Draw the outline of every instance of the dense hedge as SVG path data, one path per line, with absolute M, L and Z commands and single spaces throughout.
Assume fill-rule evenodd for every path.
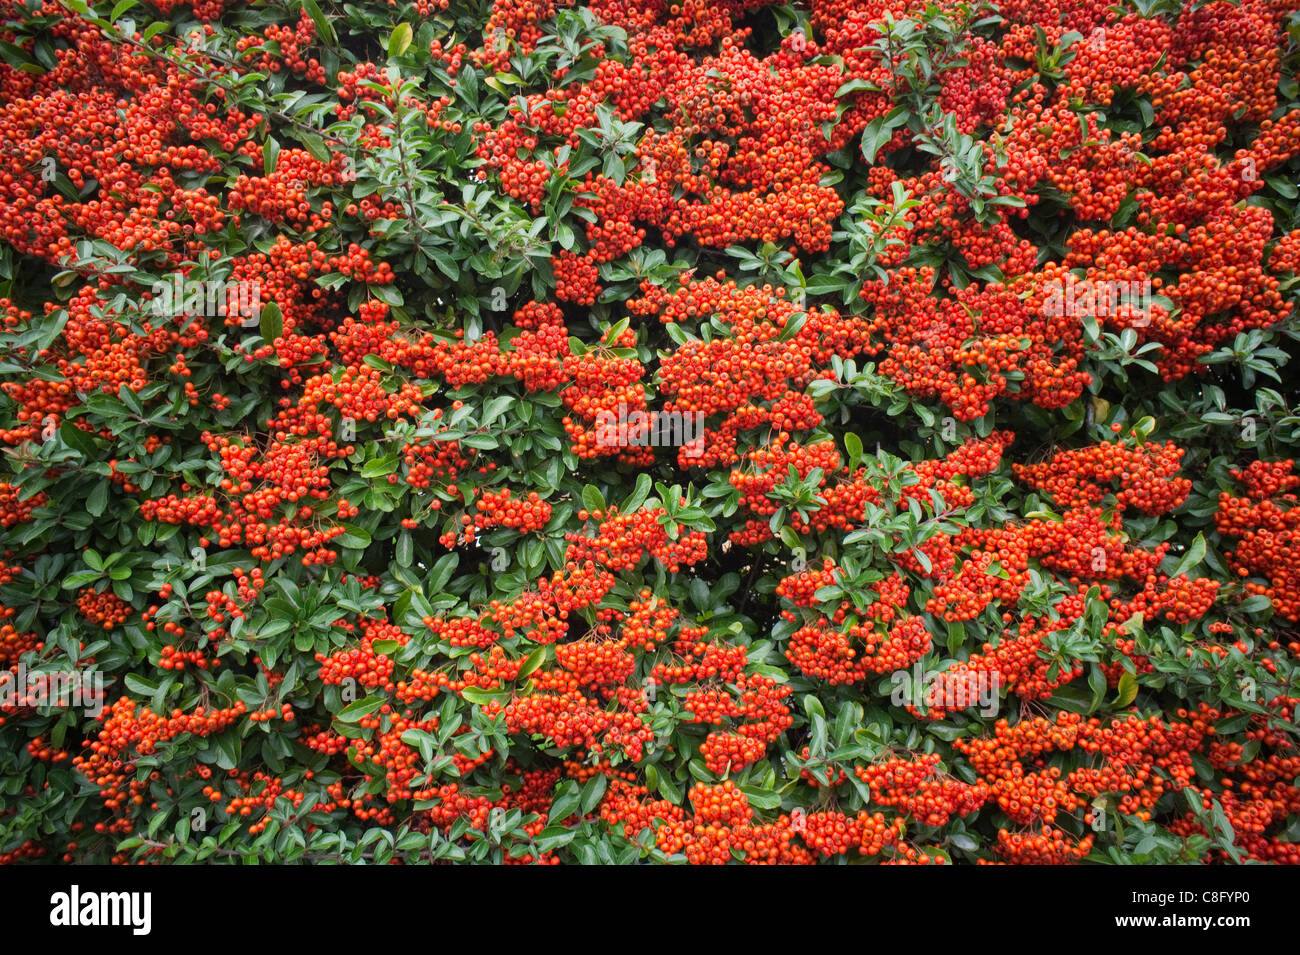
M 1300 17 L 1285 0 L 1009 0 L 997 4 L 863 0 L 417 0 L 415 4 L 316 0 L 0 0 L 0 667 L 0 858 L 6 861 L 347 861 L 997 863 L 1299 861 L 1300 527 L 1295 305 L 1300 264 Z

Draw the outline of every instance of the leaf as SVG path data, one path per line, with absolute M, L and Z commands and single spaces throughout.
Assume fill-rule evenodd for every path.
M 283 335 L 283 314 L 277 303 L 269 300 L 262 308 L 259 325 L 261 336 L 266 343 L 270 344 Z
M 581 794 L 576 786 L 567 788 L 558 797 L 553 804 L 548 817 L 548 821 L 553 823 L 567 818 L 572 815 L 580 808 Z
M 1101 668 L 1097 663 L 1091 664 L 1088 680 L 1089 686 L 1093 692 L 1093 702 L 1090 710 L 1095 709 L 1100 703 L 1104 699 L 1107 686 L 1105 675 Z
M 1221 721 L 1215 725 L 1215 733 L 1219 736 L 1228 736 L 1242 731 L 1248 728 L 1253 718 L 1251 714 L 1243 713 Z
M 606 509 L 606 503 L 604 498 L 600 491 L 593 485 L 589 484 L 583 487 L 582 496 L 582 501 L 585 508 L 588 512 L 604 512 Z
M 263 149 L 264 171 L 264 175 L 268 177 L 272 175 L 276 168 L 280 151 L 279 143 L 272 137 L 268 137 Z
M 85 503 L 86 511 L 97 518 L 103 514 L 107 504 L 109 481 L 100 481 L 87 497 Z
M 332 159 L 331 153 L 321 136 L 311 132 L 299 131 L 297 136 L 309 154 L 320 162 L 329 163 Z
M 90 457 L 98 451 L 98 446 L 95 439 L 92 435 L 78 427 L 72 421 L 64 421 L 60 426 L 59 431 L 60 437 L 66 445 L 82 453 L 85 457 Z
M 127 689 L 133 693 L 143 696 L 150 697 L 159 690 L 157 685 L 153 684 L 134 674 L 127 674 L 124 679 L 124 683 Z
M 396 27 L 389 36 L 387 47 L 389 57 L 393 58 L 402 55 L 411 44 L 413 35 L 411 24 L 403 22 Z
M 331 23 L 323 14 L 315 0 L 302 0 L 302 8 L 306 11 L 316 28 L 316 32 L 324 43 L 328 46 L 333 46 L 337 44 L 337 37 Z
M 1271 600 L 1267 595 L 1261 594 L 1253 594 L 1240 602 L 1238 609 L 1244 613 L 1254 614 L 1272 609 L 1272 604 Z
M 480 422 L 481 426 L 486 427 L 507 411 L 512 406 L 517 403 L 518 399 L 511 395 L 502 395 L 491 399 L 485 404 L 482 418 Z
M 337 714 L 336 718 L 343 722 L 354 723 L 366 716 L 378 710 L 386 702 L 386 698 L 382 696 L 375 696 L 361 699 L 351 703 Z
M 859 436 L 851 432 L 845 434 L 844 439 L 845 448 L 851 465 L 861 460 L 863 452 L 863 444 Z
M 964 645 L 966 637 L 966 631 L 964 621 L 957 621 L 950 621 L 946 623 L 947 633 L 947 646 L 949 653 L 955 655 L 958 649 Z
M 779 794 L 766 789 L 745 785 L 740 787 L 750 805 L 757 809 L 768 811 L 778 809 L 781 804 L 781 798 Z
M 954 833 L 949 836 L 949 840 L 953 846 L 964 851 L 975 851 L 979 848 L 976 840 L 966 833 Z
M 444 555 L 434 564 L 426 585 L 429 592 L 436 595 L 440 593 L 452 576 L 459 563 L 459 554 L 453 552 Z
M 637 478 L 635 486 L 632 492 L 624 501 L 620 507 L 620 513 L 627 514 L 637 510 L 647 499 L 652 488 L 653 483 L 649 474 L 642 472 Z
M 405 567 L 411 566 L 413 559 L 413 545 L 411 535 L 409 531 L 403 530 L 397 537 L 395 549 L 395 560 L 398 565 Z
M 364 549 L 369 546 L 372 540 L 371 535 L 365 530 L 352 524 L 344 524 L 345 532 L 332 540 L 342 547 L 356 549 Z
M 242 748 L 241 740 L 233 732 L 226 732 L 217 735 L 212 740 L 212 744 L 217 754 L 216 766 L 227 771 L 237 768 L 239 762 Z
M 463 698 L 473 703 L 480 705 L 493 702 L 507 702 L 511 695 L 509 691 L 490 691 L 475 687 L 467 687 L 459 693 Z
M 1297 198 L 1300 193 L 1296 186 L 1282 176 L 1271 176 L 1264 179 L 1271 188 L 1284 198 L 1289 200 Z
M 825 718 L 825 710 L 820 700 L 812 694 L 806 694 L 802 700 L 804 709 L 811 720 L 814 717 Z
M 601 801 L 607 786 L 607 778 L 604 773 L 597 773 L 583 788 L 581 798 L 581 809 L 584 814 L 591 813 Z
M 548 653 L 548 649 L 545 645 L 533 651 L 527 658 L 517 674 L 519 678 L 525 677 L 538 669 L 546 659 Z
M 623 318 L 605 330 L 603 337 L 606 344 L 612 347 L 616 345 L 619 339 L 628 328 L 630 324 L 630 318 Z
M 1115 705 L 1122 707 L 1130 705 L 1136 697 L 1138 690 L 1138 686 L 1136 678 L 1133 674 L 1126 672 L 1121 675 L 1118 685 Z
M 392 307 L 399 307 L 405 304 L 402 294 L 396 289 L 388 285 L 370 286 L 370 293 L 377 299 Z
M 1170 577 L 1177 577 L 1184 574 L 1189 570 L 1201 563 L 1205 556 L 1207 546 L 1203 533 L 1198 533 L 1191 546 L 1178 562 L 1174 570 L 1170 573 Z
M 395 472 L 397 465 L 397 460 L 395 456 L 384 457 L 371 459 L 364 464 L 361 470 L 361 477 L 369 479 L 386 476 Z
M 401 740 L 408 745 L 415 747 L 419 750 L 423 759 L 427 763 L 432 762 L 437 749 L 437 740 L 426 731 L 417 729 L 408 729 L 401 734 Z
M 81 571 L 65 576 L 62 580 L 61 585 L 63 589 L 76 589 L 93 583 L 101 578 L 101 572 L 95 571 Z
M 31 74 L 38 75 L 44 72 L 40 66 L 21 48 L 7 41 L 0 41 L 0 58 L 14 68 Z
M 876 155 L 882 147 L 890 141 L 894 134 L 894 129 L 904 121 L 905 115 L 900 107 L 883 116 L 877 116 L 869 122 L 863 133 L 861 143 L 861 150 L 863 157 L 869 164 L 874 162 Z

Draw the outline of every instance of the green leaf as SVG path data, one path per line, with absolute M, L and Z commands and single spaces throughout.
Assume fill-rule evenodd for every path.
M 1116 706 L 1124 707 L 1130 705 L 1136 697 L 1138 690 L 1138 684 L 1136 678 L 1133 674 L 1126 672 L 1120 677 L 1117 689 L 1117 695 L 1115 701 Z
M 266 343 L 270 344 L 283 335 L 283 316 L 280 307 L 273 301 L 269 301 L 262 307 L 259 326 L 261 337 Z
M 345 533 L 334 538 L 333 542 L 342 547 L 356 549 L 364 549 L 369 546 L 372 540 L 370 533 L 359 527 L 349 524 L 344 524 Z
M 279 143 L 272 137 L 268 137 L 263 149 L 264 175 L 269 177 L 275 171 L 280 151 Z
M 581 801 L 581 793 L 576 786 L 571 787 L 564 787 L 564 791 L 558 796 L 552 806 L 547 820 L 553 823 L 569 817 L 579 810 Z
M 134 674 L 127 674 L 124 678 L 125 687 L 131 692 L 143 697 L 150 697 L 157 692 L 158 686 Z
M 620 507 L 620 513 L 625 514 L 632 513 L 642 506 L 652 489 L 653 483 L 649 474 L 644 472 L 638 475 L 635 486 L 631 494 L 625 499 Z
M 537 648 L 528 656 L 518 672 L 518 678 L 525 677 L 538 669 L 546 659 L 548 653 L 548 649 L 545 645 Z
M 87 512 L 96 517 L 101 516 L 107 506 L 109 481 L 100 481 L 86 498 L 85 505 Z
M 352 702 L 336 715 L 341 722 L 354 723 L 360 720 L 361 718 L 377 711 L 388 700 L 383 696 L 373 696 Z
M 510 408 L 517 403 L 518 399 L 511 395 L 502 395 L 491 399 L 485 403 L 484 410 L 480 423 L 483 428 L 490 425 Z
M 422 757 L 426 763 L 432 762 L 438 747 L 436 739 L 426 731 L 417 729 L 409 729 L 402 733 L 401 740 L 408 745 L 415 747 L 420 751 Z
M 859 436 L 851 432 L 845 434 L 844 439 L 845 448 L 851 465 L 861 460 L 863 452 L 863 444 Z
M 511 695 L 509 691 L 490 691 L 475 687 L 466 687 L 460 694 L 463 698 L 473 703 L 481 705 L 492 702 L 507 702 Z
M 588 512 L 594 512 L 599 511 L 603 513 L 606 509 L 606 503 L 604 498 L 600 491 L 593 485 L 589 484 L 583 487 L 582 496 L 582 501 L 585 508 Z
M 97 453 L 98 447 L 96 440 L 92 435 L 78 427 L 72 421 L 64 421 L 60 426 L 59 431 L 60 437 L 66 445 L 82 453 L 85 457 L 90 457 Z
M 397 470 L 398 461 L 395 455 L 391 455 L 367 460 L 361 470 L 361 477 L 368 479 L 386 476 L 393 473 Z
M 389 57 L 394 58 L 401 55 L 411 45 L 413 34 L 411 24 L 403 22 L 396 27 L 389 36 L 387 47 Z
M 459 562 L 459 554 L 453 552 L 444 555 L 434 564 L 426 584 L 429 592 L 436 595 L 441 592 L 451 578 Z
M 777 793 L 769 790 L 743 784 L 740 788 L 746 797 L 751 806 L 757 809 L 768 811 L 778 809 L 781 804 L 781 796 Z
M 598 773 L 583 787 L 580 806 L 583 813 L 587 814 L 592 812 L 600 802 L 605 792 L 607 784 L 607 777 L 602 773 Z
M 329 163 L 332 159 L 332 155 L 324 140 L 321 136 L 311 132 L 299 131 L 297 135 L 307 152 L 314 158 L 323 163 Z
M 825 719 L 825 710 L 820 700 L 815 696 L 811 694 L 806 694 L 802 699 L 804 710 L 811 720 L 814 717 Z
M 895 129 L 905 121 L 906 115 L 902 107 L 897 107 L 888 114 L 876 117 L 870 121 L 864 130 L 861 141 L 861 151 L 864 159 L 870 164 L 874 162 L 876 155 L 882 147 L 892 139 Z
M 1203 533 L 1198 533 L 1191 546 L 1178 562 L 1174 570 L 1170 573 L 1170 577 L 1176 577 L 1184 574 L 1189 570 L 1200 564 L 1205 557 L 1207 545 Z
M 63 589 L 77 589 L 93 583 L 101 578 L 102 573 L 98 571 L 83 571 L 70 574 L 66 576 L 62 579 L 61 585 Z
M 395 560 L 398 565 L 405 567 L 411 566 L 413 559 L 413 545 L 410 531 L 404 530 L 398 535 L 395 547 Z
M 315 0 L 302 0 L 302 6 L 315 26 L 317 34 L 327 46 L 337 46 L 337 36 L 329 20 L 324 16 Z
M 392 307 L 400 307 L 404 305 L 404 298 L 398 290 L 389 285 L 381 285 L 377 286 L 370 286 L 370 293 L 377 299 Z

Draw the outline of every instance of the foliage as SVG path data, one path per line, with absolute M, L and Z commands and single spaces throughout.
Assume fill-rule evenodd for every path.
M 724 0 L 656 2 L 220 0 L 4 0 L 0 42 L 0 665 L 0 857 L 3 861 L 1106 863 L 1299 861 L 1300 525 L 1294 306 L 1300 269 L 1300 16 L 1279 1 L 1083 4 Z M 70 702 L 41 694 L 57 674 L 103 693 Z

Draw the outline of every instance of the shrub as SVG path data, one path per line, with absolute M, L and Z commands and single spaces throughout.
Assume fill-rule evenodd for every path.
M 0 0 L 0 443 L 0 666 L 0 859 L 56 862 L 283 861 L 1014 863 L 1298 861 L 1300 653 L 1300 413 L 1288 364 L 1297 336 L 1300 17 L 1280 0 L 1094 3 L 703 0 L 287 3 Z

